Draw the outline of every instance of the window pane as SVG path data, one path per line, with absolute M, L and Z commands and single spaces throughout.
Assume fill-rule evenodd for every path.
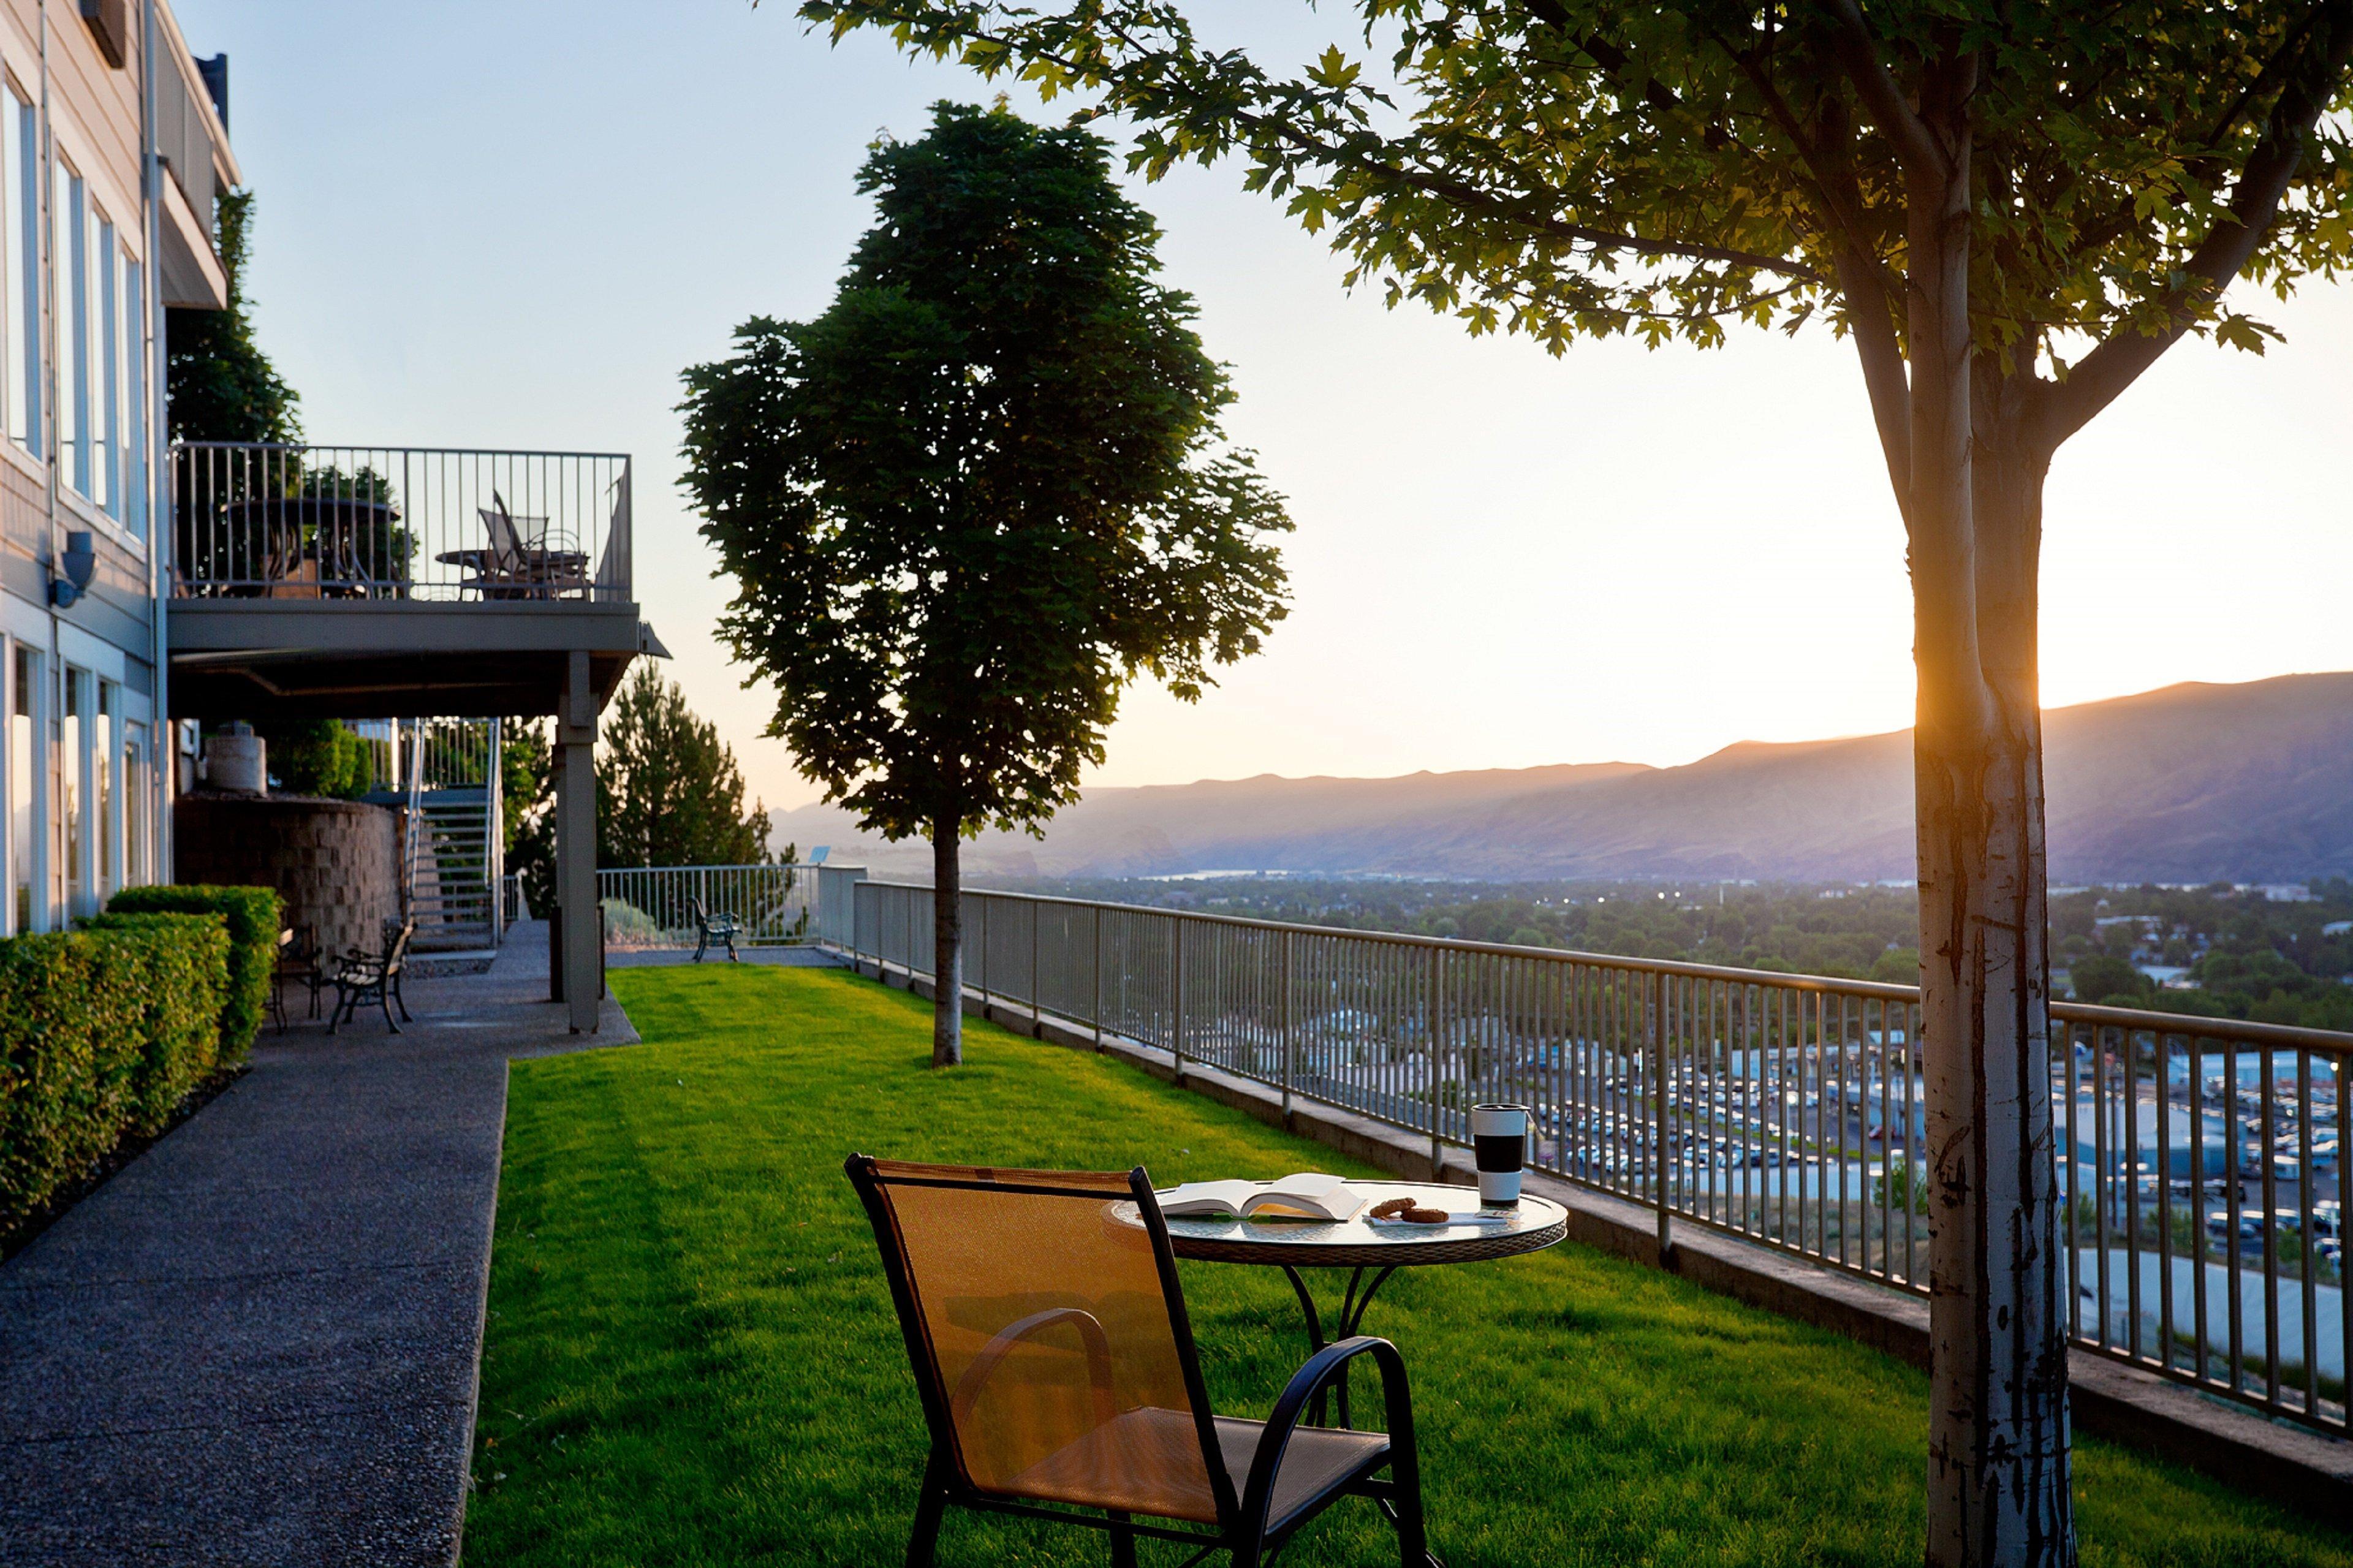
M 89 493 L 87 453 L 83 439 L 87 426 L 87 302 L 82 279 L 84 182 L 63 163 L 57 163 L 52 188 L 52 268 L 56 280 L 58 312 L 58 453 L 62 479 L 79 493 Z
M 132 535 L 144 538 L 148 508 L 146 455 L 146 367 L 143 354 L 145 311 L 142 268 L 125 258 L 123 295 L 123 360 L 126 369 L 125 495 L 121 516 Z
M 113 719 L 118 704 L 114 684 L 101 679 L 98 686 L 97 719 L 91 749 L 92 793 L 96 819 L 97 898 L 101 900 L 120 886 L 120 799 L 117 788 Z
M 65 674 L 62 722 L 59 733 L 60 807 L 67 903 L 71 913 L 84 912 L 89 874 L 88 828 L 83 809 L 86 798 L 81 786 L 86 757 L 87 727 L 87 674 L 69 667 Z
M 7 283 L 9 335 L 7 346 L 9 398 L 8 414 L 10 434 L 29 451 L 41 452 L 43 386 L 39 335 L 31 325 L 40 321 L 39 212 L 36 195 L 39 189 L 39 163 L 37 112 L 31 104 L 17 101 L 12 121 L 11 155 L 7 171 L 9 270 Z
M 95 334 L 100 370 L 93 384 L 100 414 L 93 424 L 99 459 L 93 466 L 94 499 L 105 512 L 119 519 L 121 513 L 120 483 L 121 399 L 120 353 L 117 313 L 118 255 L 114 225 L 101 216 L 97 219 L 91 271 L 97 282 L 97 331 Z
M 151 882 L 148 798 L 152 784 L 147 763 L 145 725 L 129 721 L 123 725 L 122 764 L 122 786 L 125 797 L 124 820 L 124 861 L 126 884 L 136 885 Z
M 15 931 L 20 934 L 32 930 L 37 839 L 35 806 L 36 759 L 37 754 L 37 706 L 39 675 L 39 656 L 20 646 L 15 649 L 8 736 L 8 798 L 13 887 L 16 909 Z

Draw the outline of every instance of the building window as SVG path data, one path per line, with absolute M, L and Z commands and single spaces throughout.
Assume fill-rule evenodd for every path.
M 38 654 L 20 644 L 14 647 L 7 738 L 7 779 L 9 840 L 15 932 L 22 934 L 34 929 L 34 895 L 37 872 L 37 819 L 36 796 L 40 662 Z
M 146 463 L 147 418 L 145 366 L 142 350 L 145 316 L 143 277 L 142 267 L 126 256 L 123 261 L 121 358 L 124 374 L 127 437 L 124 441 L 124 493 L 120 513 L 128 531 L 135 537 L 145 537 L 148 506 Z
M 58 342 L 58 449 L 61 476 L 79 495 L 90 496 L 92 489 L 90 433 L 90 300 L 88 286 L 87 187 L 83 179 L 61 161 L 56 163 L 53 190 L 53 264 L 58 278 L 56 330 Z
M 36 454 L 40 450 L 39 402 L 41 353 L 38 331 L 40 289 L 37 121 L 34 108 L 9 89 L 0 95 L 0 254 L 5 254 L 5 277 L 0 277 L 0 362 L 5 362 L 5 374 L 0 374 L 6 433 L 20 447 Z
M 85 784 L 90 726 L 89 722 L 89 675 L 69 666 L 65 668 L 61 723 L 58 735 L 59 814 L 63 840 L 63 901 L 69 914 L 88 914 L 90 871 L 89 796 Z
M 113 682 L 101 679 L 97 684 L 96 725 L 91 745 L 92 796 L 94 805 L 97 871 L 96 898 L 101 902 L 121 885 L 121 803 L 118 786 L 115 731 L 121 705 L 118 687 Z
M 120 521 L 122 513 L 121 487 L 121 386 L 118 313 L 119 255 L 113 224 L 98 216 L 91 269 L 97 284 L 97 331 L 95 335 L 99 370 L 95 385 L 99 412 L 92 429 L 99 451 L 92 476 L 97 488 L 91 494 L 102 511 Z
M 121 785 L 124 795 L 124 866 L 126 885 L 142 885 L 153 879 L 149 804 L 153 784 L 148 763 L 145 724 L 126 721 L 122 726 Z

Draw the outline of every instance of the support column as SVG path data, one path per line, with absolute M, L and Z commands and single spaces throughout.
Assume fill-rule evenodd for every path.
M 597 702 L 591 683 L 588 653 L 571 652 L 555 728 L 557 899 L 563 909 L 561 967 L 571 1029 L 575 1034 L 596 1029 L 602 989 L 600 956 L 601 918 L 596 887 L 596 797 L 593 756 Z

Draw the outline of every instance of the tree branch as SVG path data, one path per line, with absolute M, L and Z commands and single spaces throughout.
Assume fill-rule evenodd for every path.
M 2181 270 L 2192 280 L 2178 289 L 2164 329 L 2152 333 L 2124 329 L 2100 344 L 2042 397 L 2035 434 L 2045 453 L 2052 451 L 2111 404 L 2196 322 L 2252 258 L 2274 219 L 2302 159 L 2305 142 L 2353 60 L 2353 0 L 2327 0 L 2324 23 L 2310 36 L 2316 40 L 2275 105 L 2263 133 L 2239 178 L 2228 210 L 2188 258 Z
M 1827 0 L 1824 8 L 1832 23 L 1830 34 L 1838 61 L 1883 133 L 1887 136 L 1901 159 L 1916 171 L 1940 178 L 1949 176 L 1951 155 L 1914 110 L 1879 58 L 1877 43 L 1854 0 Z
M 1235 125 L 1288 144 L 1309 161 L 1352 171 L 1448 201 L 1461 209 L 1520 226 L 1550 238 L 1655 259 L 1681 259 L 1756 270 L 1826 287 L 1834 281 L 1818 268 L 1791 259 L 1695 241 L 1661 240 L 1563 221 L 1521 199 L 1485 191 L 1462 181 L 1419 171 L 1306 132 L 1281 119 L 1230 103 L 1222 110 Z M 1049 63 L 1082 80 L 1117 74 L 1099 60 L 1086 61 L 974 25 L 933 25 L 944 37 L 992 45 L 1008 54 Z M 1139 57 L 1152 51 L 1108 20 L 1097 22 Z M 914 26 L 929 18 L 877 6 L 878 20 Z
M 2281 82 L 2313 27 L 2327 10 L 2327 0 L 2320 0 L 2284 38 L 2278 49 L 2263 64 L 2253 80 L 2234 99 L 2200 141 L 2201 145 L 2217 146 L 2237 123 L 2241 116 Z M 2137 192 L 2128 193 L 2113 211 L 2086 226 L 2068 255 L 2077 259 L 2119 237 L 2133 224 Z M 2218 177 L 2221 171 L 2216 157 L 2188 159 L 2184 167 L 2194 173 Z

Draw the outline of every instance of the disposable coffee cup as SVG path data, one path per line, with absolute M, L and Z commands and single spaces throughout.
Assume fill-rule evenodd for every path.
M 1483 1206 L 1514 1207 L 1520 1199 L 1529 1135 L 1530 1111 L 1526 1106 L 1514 1103 L 1491 1103 L 1473 1106 L 1470 1116 L 1481 1202 Z

